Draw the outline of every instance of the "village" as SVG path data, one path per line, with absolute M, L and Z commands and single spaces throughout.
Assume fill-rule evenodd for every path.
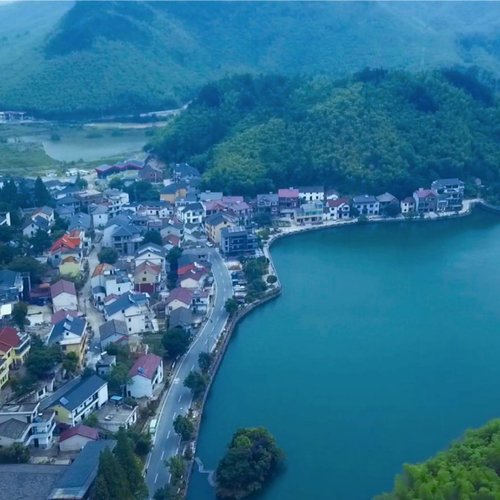
M 159 413 L 175 369 L 187 348 L 176 353 L 164 336 L 186 335 L 190 342 L 205 334 L 207 355 L 215 350 L 231 308 L 252 302 L 265 290 L 276 286 L 272 278 L 253 288 L 245 272 L 245 263 L 264 258 L 268 234 L 343 221 L 426 218 L 461 212 L 464 200 L 464 183 L 458 179 L 439 179 L 400 201 L 390 193 L 347 196 L 322 186 L 286 187 L 251 198 L 203 190 L 201 172 L 187 164 L 164 165 L 152 156 L 143 160 L 132 160 L 97 167 L 94 172 L 68 172 L 66 177 L 41 179 L 16 178 L 0 179 L 4 204 L 8 189 L 35 193 L 35 199 L 46 197 L 46 205 L 1 211 L 0 231 L 9 236 L 3 246 L 12 250 L 11 263 L 5 259 L 0 270 L 0 450 L 27 448 L 30 467 L 51 464 L 61 467 L 43 482 L 45 498 L 85 498 L 97 473 L 100 452 L 113 434 L 124 428 L 147 434 L 148 444 L 143 456 L 147 473 L 147 456 L 155 439 Z M 20 480 L 28 486 L 33 479 L 33 469 L 17 470 Z M 218 319 L 209 336 L 203 332 L 214 317 Z M 183 413 L 188 414 L 191 400 L 181 404 Z M 225 300 L 216 304 L 217 293 Z

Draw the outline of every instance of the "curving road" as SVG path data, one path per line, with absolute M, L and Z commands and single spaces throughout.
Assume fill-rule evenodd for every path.
M 172 383 L 161 403 L 156 434 L 153 439 L 153 448 L 146 463 L 146 481 L 151 499 L 156 490 L 166 485 L 169 479 L 169 474 L 164 461 L 179 452 L 180 437 L 174 433 L 173 421 L 178 414 L 186 414 L 191 404 L 191 395 L 190 390 L 183 386 L 183 382 L 191 370 L 198 369 L 198 357 L 201 352 L 211 351 L 224 327 L 227 319 L 227 314 L 224 308 L 226 300 L 233 295 L 231 278 L 223 259 L 216 250 L 212 248 L 209 258 L 212 265 L 215 287 L 215 299 L 208 319 L 186 353 L 178 363 L 173 374 Z

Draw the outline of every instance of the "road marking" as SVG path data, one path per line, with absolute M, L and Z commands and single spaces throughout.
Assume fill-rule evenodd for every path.
M 151 458 L 151 452 L 148 456 L 146 463 L 146 469 L 148 469 Z
M 162 461 L 164 457 L 164 453 L 166 452 L 162 451 L 161 458 Z
M 158 472 L 155 477 L 154 482 L 156 484 L 158 477 Z
M 169 439 L 171 432 L 169 429 L 167 436 L 167 439 Z
M 178 399 L 178 402 L 180 402 L 182 398 L 182 394 L 181 394 Z
M 173 415 L 173 419 L 174 421 L 177 414 L 175 411 Z
M 193 371 L 195 367 L 194 363 L 191 367 L 191 371 Z
M 179 450 L 179 446 L 177 446 L 176 451 L 176 456 L 178 454 Z

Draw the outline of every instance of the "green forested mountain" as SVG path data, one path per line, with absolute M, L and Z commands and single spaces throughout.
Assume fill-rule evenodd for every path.
M 404 473 L 396 479 L 394 492 L 380 496 L 375 500 L 403 500 L 426 499 L 454 500 L 459 499 L 482 500 L 492 500 L 500 498 L 500 420 L 493 420 L 480 429 L 467 432 L 462 440 L 455 443 L 447 450 L 421 464 L 405 466 Z
M 479 9 L 475 3 L 433 2 L 431 8 L 424 2 L 209 2 L 49 2 L 16 2 L 0 7 L 0 108 L 26 109 L 42 116 L 79 116 L 134 112 L 170 107 L 188 100 L 196 89 L 208 81 L 236 73 L 324 74 L 338 76 L 354 72 L 368 66 L 418 70 L 457 64 L 478 65 L 495 74 L 500 74 L 500 46 L 497 28 L 500 23 L 500 4 L 484 2 Z
M 415 74 L 397 71 L 365 70 L 348 79 L 337 81 L 326 78 L 288 78 L 276 76 L 239 76 L 222 80 L 204 87 L 188 109 L 162 131 L 151 145 L 166 161 L 188 161 L 202 169 L 206 186 L 227 192 L 253 194 L 291 185 L 321 183 L 350 192 L 387 190 L 401 197 L 436 178 L 457 176 L 469 181 L 477 177 L 490 186 L 498 184 L 500 175 L 500 106 L 493 92 L 470 74 L 452 70 Z

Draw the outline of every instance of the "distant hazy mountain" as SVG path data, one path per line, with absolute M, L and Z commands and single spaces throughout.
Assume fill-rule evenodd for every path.
M 399 67 L 414 70 L 452 64 L 477 64 L 495 73 L 500 73 L 500 37 L 498 33 L 500 5 L 493 3 L 404 3 L 194 2 L 86 2 L 21 2 L 0 6 L 0 108 L 26 109 L 45 116 L 81 116 L 155 109 L 173 106 L 191 96 L 195 89 L 207 81 L 235 72 L 324 73 L 338 76 L 368 66 Z

